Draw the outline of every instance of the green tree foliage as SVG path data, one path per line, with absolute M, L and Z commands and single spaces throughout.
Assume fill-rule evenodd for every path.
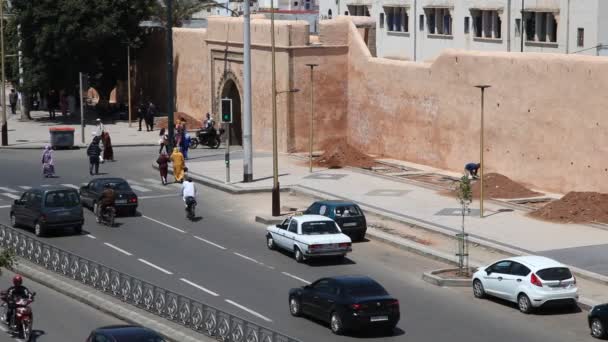
M 2 268 L 11 269 L 16 263 L 16 259 L 15 254 L 11 251 L 7 249 L 5 249 L 0 252 L 0 274 L 2 274 Z
M 91 75 L 91 84 L 97 88 L 103 100 L 109 98 L 109 93 L 119 79 L 126 79 L 126 69 L 127 45 L 136 46 L 140 43 L 143 32 L 139 26 L 141 21 L 149 18 L 151 9 L 155 0 L 99 0 L 93 1 L 71 0 L 14 0 L 12 4 L 13 23 L 9 25 L 9 42 L 14 46 L 20 39 L 23 56 L 24 78 L 23 89 L 27 92 L 37 90 L 44 92 L 50 88 L 71 90 L 77 88 L 79 71 Z
M 456 193 L 459 200 L 464 209 L 472 202 L 472 191 L 471 182 L 468 175 L 463 175 L 456 187 Z
M 224 7 L 212 0 L 172 0 L 173 14 L 173 26 L 177 27 L 181 27 L 186 19 L 187 20 L 192 19 L 192 15 L 206 8 L 213 7 Z M 153 14 L 153 18 L 159 22 L 164 26 L 166 23 L 166 0 L 157 0 L 159 1 L 154 1 L 152 9 Z

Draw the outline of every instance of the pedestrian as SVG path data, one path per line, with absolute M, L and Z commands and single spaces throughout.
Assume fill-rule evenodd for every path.
M 15 90 L 13 87 L 9 95 L 9 102 L 11 110 L 11 112 L 14 116 L 16 114 L 16 110 L 18 99 L 18 95 Z
M 184 156 L 185 160 L 188 160 L 188 152 L 191 140 L 191 138 L 189 134 L 187 133 L 186 132 L 185 137 L 183 140 L 182 147 L 182 153 Z
M 62 90 L 60 94 L 59 106 L 62 113 L 62 116 L 65 117 L 68 115 L 68 102 L 67 95 L 64 93 L 66 92 Z
M 87 149 L 87 154 L 89 158 L 89 172 L 92 176 L 94 170 L 96 175 L 99 174 L 99 166 L 101 154 L 101 149 L 99 145 L 101 139 L 97 136 L 95 136 L 90 144 Z
M 43 174 L 45 178 L 52 177 L 54 176 L 54 163 L 52 154 L 52 150 L 51 146 L 47 144 L 46 146 L 45 144 L 44 150 L 42 156 L 42 168 Z
M 153 131 L 154 119 L 156 115 L 156 106 L 150 100 L 146 113 L 146 127 L 147 131 Z
M 99 137 L 101 137 L 102 134 L 105 130 L 104 126 L 100 118 L 97 118 L 96 121 L 96 135 Z
M 465 166 L 464 173 L 470 178 L 476 179 L 478 178 L 477 174 L 481 164 L 472 162 L 471 163 L 467 163 Z
M 141 102 L 138 107 L 137 110 L 137 117 L 139 121 L 139 127 L 138 131 L 141 131 L 142 129 L 142 121 L 145 120 L 146 116 L 147 109 L 143 102 Z
M 161 178 L 161 181 L 163 185 L 167 185 L 168 165 L 170 161 L 168 156 L 166 152 L 162 151 L 159 156 L 157 160 L 157 164 L 159 165 L 159 170 Z
M 54 121 L 56 114 L 55 112 L 58 104 L 58 99 L 56 93 L 54 89 L 52 89 L 48 92 L 47 97 L 47 108 L 49 112 L 49 118 Z
M 175 182 L 179 183 L 183 182 L 184 175 L 185 161 L 183 154 L 181 153 L 177 147 L 175 147 L 172 154 L 171 153 L 170 159 L 173 164 L 173 169 L 175 180 Z
M 103 150 L 103 160 L 108 161 L 114 161 L 113 149 L 112 146 L 111 139 L 109 133 L 106 131 L 102 133 L 101 138 L 104 147 Z
M 165 128 L 161 128 L 159 135 L 159 146 L 160 144 L 159 153 L 158 151 L 159 155 L 162 151 L 164 147 L 165 151 L 166 150 L 167 155 L 170 153 L 169 148 L 169 144 L 168 135 L 164 132 L 166 132 L 166 129 Z

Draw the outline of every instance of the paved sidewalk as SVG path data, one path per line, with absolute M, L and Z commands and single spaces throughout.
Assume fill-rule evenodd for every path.
M 49 128 L 58 126 L 65 127 L 71 127 L 75 129 L 74 144 L 77 147 L 85 147 L 91 140 L 92 134 L 95 130 L 95 115 L 87 113 L 85 120 L 85 142 L 83 145 L 81 131 L 80 116 L 75 116 L 63 117 L 58 113 L 55 120 L 49 120 L 48 113 L 40 111 L 35 111 L 31 113 L 33 121 L 19 121 L 20 114 L 15 115 L 7 114 L 8 120 L 8 146 L 0 148 L 24 149 L 34 149 L 41 148 L 50 142 Z M 138 131 L 138 123 L 133 122 L 130 129 L 126 120 L 122 121 L 114 120 L 111 118 L 103 118 L 104 127 L 110 134 L 113 147 L 128 146 L 143 146 L 152 145 L 157 146 L 159 138 L 159 129 L 151 132 L 142 131 Z

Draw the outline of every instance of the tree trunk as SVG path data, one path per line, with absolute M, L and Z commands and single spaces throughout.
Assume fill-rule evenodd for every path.
M 29 93 L 22 91 L 21 98 L 20 108 L 21 112 L 21 116 L 20 120 L 23 121 L 28 121 L 32 119 L 30 114 L 30 110 L 31 104 Z

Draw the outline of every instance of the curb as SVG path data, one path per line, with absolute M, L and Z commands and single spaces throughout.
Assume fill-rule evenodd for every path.
M 437 275 L 438 274 L 447 271 L 452 271 L 456 269 L 448 268 L 450 269 L 441 269 L 432 271 L 424 272 L 422 275 L 422 279 L 428 283 L 438 286 L 443 287 L 472 287 L 471 279 L 447 278 L 443 278 Z
M 36 150 L 44 148 L 46 144 L 42 144 L 23 146 L 0 146 L 0 150 Z M 143 143 L 139 144 L 135 143 L 126 143 L 124 144 L 112 144 L 112 148 L 119 147 L 143 147 L 158 146 L 158 144 L 148 143 Z M 58 149 L 61 150 L 69 150 L 82 149 L 87 147 L 89 145 L 78 144 L 74 144 L 72 148 Z
M 57 276 L 49 271 L 40 269 L 38 266 L 27 261 L 20 259 L 18 263 L 12 268 L 17 272 L 32 280 L 67 296 L 106 314 L 129 323 L 148 327 L 162 335 L 167 341 L 180 342 L 207 342 L 216 341 L 215 339 L 192 331 L 187 331 L 177 323 L 157 317 L 139 308 L 129 305 L 125 305 L 120 301 L 97 290 L 86 288 L 79 283 L 63 276 Z

